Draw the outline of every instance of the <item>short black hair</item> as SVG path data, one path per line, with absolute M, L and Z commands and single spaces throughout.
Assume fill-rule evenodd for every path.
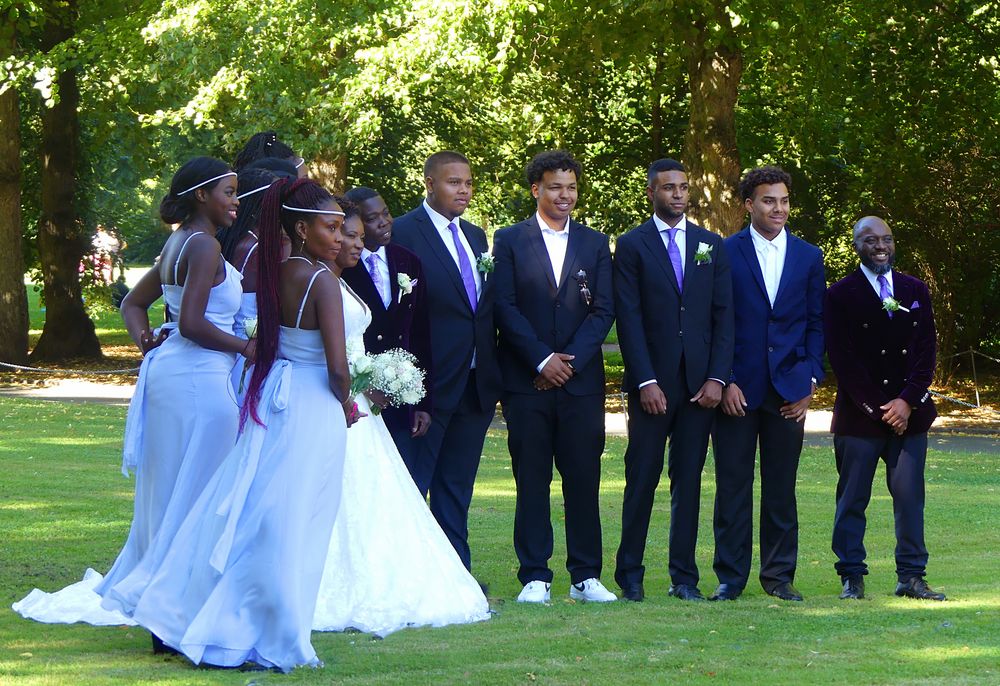
M 791 179 L 790 175 L 779 167 L 770 165 L 753 169 L 746 173 L 746 174 L 740 182 L 738 189 L 742 200 L 752 199 L 756 187 L 762 185 L 769 185 L 783 183 L 790 192 L 791 188 Z
M 344 196 L 348 200 L 355 204 L 359 204 L 375 197 L 379 197 L 381 195 L 372 188 L 363 186 L 358 186 L 347 191 Z
M 581 178 L 582 172 L 582 166 L 570 153 L 564 150 L 550 150 L 536 154 L 527 165 L 525 172 L 526 179 L 529 186 L 536 184 L 541 180 L 545 172 L 552 171 L 573 171 L 578 182 Z
M 298 178 L 298 171 L 296 165 L 291 162 L 286 158 L 269 157 L 265 157 L 256 160 L 243 167 L 243 171 L 254 169 L 263 169 L 271 172 L 278 178 L 283 178 L 293 180 Z
M 463 163 L 471 167 L 468 159 L 464 154 L 449 150 L 443 150 L 435 153 L 428 157 L 424 165 L 424 177 L 430 177 L 437 168 L 445 164 L 456 163 Z
M 683 164 L 671 158 L 662 158 L 655 161 L 649 166 L 647 174 L 647 185 L 652 188 L 653 181 L 656 175 L 661 172 L 675 171 L 679 171 L 686 174 L 686 170 Z

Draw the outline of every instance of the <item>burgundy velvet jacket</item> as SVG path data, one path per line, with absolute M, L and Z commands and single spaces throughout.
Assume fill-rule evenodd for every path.
M 928 389 L 933 379 L 936 357 L 936 334 L 930 297 L 927 285 L 918 279 L 892 270 L 894 298 L 909 311 L 897 310 L 890 319 L 870 282 L 860 268 L 827 289 L 824 307 L 824 325 L 828 356 L 838 384 L 831 431 L 836 434 L 865 437 L 885 437 L 893 432 L 881 419 L 884 412 L 879 407 L 896 398 L 903 398 L 913 409 L 906 432 L 907 436 L 927 432 L 937 414 Z
M 433 370 L 431 362 L 429 321 L 426 283 L 421 263 L 417 256 L 402 246 L 391 243 L 385 247 L 390 276 L 391 298 L 388 308 L 384 306 L 366 266 L 360 262 L 354 267 L 343 271 L 342 277 L 372 311 L 372 322 L 364 334 L 365 348 L 368 353 L 375 355 L 398 347 L 413 353 L 425 375 L 426 396 L 414 407 L 386 408 L 383 413 L 384 420 L 391 430 L 412 427 L 414 409 L 430 413 L 432 405 Z M 400 290 L 397 279 L 400 273 L 405 273 L 416 282 L 411 293 L 400 296 Z

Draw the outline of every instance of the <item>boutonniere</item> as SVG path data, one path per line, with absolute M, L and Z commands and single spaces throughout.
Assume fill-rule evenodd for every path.
M 575 275 L 578 285 L 581 298 L 585 305 L 588 309 L 592 304 L 592 295 L 588 285 L 586 272 L 581 268 Z
M 403 296 L 411 294 L 414 286 L 418 283 L 419 279 L 412 279 L 407 273 L 400 272 L 397 276 L 397 284 L 399 288 L 398 298 L 397 302 L 400 303 Z
M 882 306 L 884 310 L 891 313 L 898 311 L 911 312 L 908 308 L 901 306 L 897 300 L 890 296 L 888 296 L 882 300 Z
M 476 259 L 476 267 L 479 272 L 483 274 L 488 274 L 493 272 L 495 268 L 495 264 L 493 256 L 489 252 L 484 252 Z
M 694 257 L 696 264 L 709 264 L 712 262 L 711 253 L 714 246 L 708 244 L 704 242 L 699 242 Z

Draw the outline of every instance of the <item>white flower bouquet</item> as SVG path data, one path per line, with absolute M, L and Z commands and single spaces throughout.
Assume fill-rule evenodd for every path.
M 346 349 L 349 371 L 351 379 L 350 392 L 351 397 L 368 390 L 372 385 L 372 377 L 374 370 L 374 358 L 365 352 L 363 342 L 359 339 L 351 339 L 347 341 Z
M 382 392 L 386 396 L 389 406 L 414 405 L 425 396 L 424 373 L 417 365 L 415 356 L 404 350 L 398 348 L 374 356 L 372 366 L 370 387 Z M 378 408 L 373 407 L 373 412 Z

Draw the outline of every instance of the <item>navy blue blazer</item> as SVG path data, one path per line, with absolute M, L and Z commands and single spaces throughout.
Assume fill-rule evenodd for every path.
M 457 407 L 465 390 L 474 353 L 476 362 L 475 389 L 481 409 L 485 411 L 494 408 L 501 392 L 500 372 L 497 363 L 493 284 L 488 274 L 483 275 L 483 285 L 477 309 L 473 312 L 457 265 L 422 204 L 394 221 L 392 241 L 416 254 L 422 264 L 426 281 L 432 364 L 434 375 L 432 391 L 435 410 L 451 410 Z M 460 218 L 459 225 L 476 256 L 489 251 L 486 235 L 480 227 Z
M 516 393 L 538 393 L 533 384 L 539 363 L 555 351 L 575 355 L 571 363 L 577 372 L 562 388 L 572 395 L 603 394 L 605 377 L 601 348 L 614 320 L 612 262 L 608 237 L 571 219 L 565 257 L 558 289 L 536 215 L 522 222 L 499 230 L 494 235 L 496 318 L 499 331 L 499 359 L 505 391 Z M 593 301 L 588 307 L 581 295 L 580 283 L 576 276 L 582 269 Z
M 749 226 L 723 241 L 731 262 L 735 316 L 735 343 L 733 367 L 730 381 L 740 386 L 750 410 L 760 407 L 770 384 L 785 401 L 794 402 L 811 394 L 811 378 L 822 381 L 824 347 L 822 309 L 826 283 L 821 249 L 788 232 L 785 261 L 773 309 L 768 298 Z
M 643 382 L 655 379 L 666 394 L 672 389 L 694 396 L 709 377 L 728 383 L 732 367 L 734 339 L 734 321 L 730 264 L 720 236 L 688 221 L 686 231 L 686 256 L 683 289 L 679 291 L 666 248 L 654 220 L 650 220 L 623 235 L 617 241 L 614 262 L 614 278 L 618 338 L 625 365 L 623 391 L 634 391 Z M 700 264 L 695 261 L 698 243 L 705 243 L 711 247 L 709 260 Z M 684 368 L 679 367 L 683 356 Z
M 899 310 L 890 318 L 861 268 L 830 287 L 826 295 L 824 317 L 828 354 L 838 385 L 831 430 L 836 434 L 882 438 L 893 433 L 891 428 L 881 420 L 884 413 L 879 407 L 896 398 L 902 398 L 913 408 L 905 435 L 926 433 L 936 416 L 936 410 L 928 389 L 933 380 L 936 358 L 936 335 L 929 290 L 921 280 L 892 270 L 894 298 L 910 312 Z

